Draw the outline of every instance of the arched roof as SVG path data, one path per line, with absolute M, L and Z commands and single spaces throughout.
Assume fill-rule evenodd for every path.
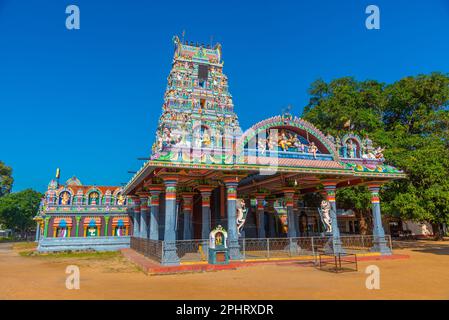
M 66 185 L 69 186 L 80 186 L 82 185 L 79 179 L 75 176 L 74 176 L 70 178 L 66 181 Z
M 300 118 L 287 115 L 283 116 L 279 115 L 261 121 L 257 123 L 243 133 L 241 137 L 239 148 L 243 147 L 254 137 L 260 132 L 273 128 L 283 128 L 295 131 L 298 133 L 306 134 L 312 142 L 313 140 L 317 146 L 326 149 L 333 157 L 336 161 L 339 157 L 335 147 L 335 144 L 331 141 L 317 128 L 312 124 Z

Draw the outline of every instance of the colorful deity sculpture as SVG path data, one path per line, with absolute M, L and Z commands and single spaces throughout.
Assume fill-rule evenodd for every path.
M 323 224 L 324 224 L 326 233 L 331 233 L 332 231 L 332 227 L 330 213 L 331 208 L 329 202 L 325 200 L 322 200 L 320 207 L 318 210 Z
M 314 159 L 316 159 L 316 154 L 318 150 L 318 149 L 314 142 L 312 141 L 309 146 L 309 152 L 312 153 Z
M 70 203 L 70 194 L 67 192 L 63 192 L 61 200 L 61 205 L 69 205 Z
M 245 203 L 246 202 L 242 199 L 238 199 L 236 203 L 236 219 L 237 229 L 239 236 L 241 235 L 241 231 L 245 223 L 247 214 L 247 209 Z

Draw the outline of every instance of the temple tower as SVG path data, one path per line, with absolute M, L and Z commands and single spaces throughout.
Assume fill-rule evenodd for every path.
M 224 155 L 234 147 L 235 140 L 242 133 L 235 113 L 231 95 L 228 89 L 228 80 L 223 71 L 223 62 L 221 58 L 221 45 L 217 44 L 212 48 L 202 46 L 204 45 L 182 43 L 176 35 L 173 39 L 175 46 L 175 51 L 171 70 L 168 79 L 168 83 L 164 98 L 163 111 L 160 117 L 156 135 L 156 140 L 152 148 L 152 160 L 189 161 L 188 155 L 193 150 L 201 150 L 204 156 L 204 151 L 210 151 L 207 159 L 202 157 L 199 162 L 232 163 L 232 159 Z

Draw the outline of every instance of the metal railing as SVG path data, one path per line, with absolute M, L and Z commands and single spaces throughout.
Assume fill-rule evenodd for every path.
M 144 239 L 144 238 L 131 237 L 130 245 L 131 249 L 143 254 L 145 256 L 153 259 L 159 262 L 163 261 L 162 260 L 163 254 L 163 245 L 164 245 L 163 241 L 157 240 Z
M 204 240 L 198 239 L 200 240 L 180 240 L 176 241 L 176 248 L 177 254 L 180 260 L 184 262 L 191 261 L 208 261 L 208 256 L 209 240 Z
M 301 257 L 305 257 L 304 261 L 313 261 L 317 263 L 320 254 L 328 254 L 332 248 L 333 242 L 333 237 L 297 237 L 295 238 L 242 238 L 238 240 L 243 261 L 262 260 L 275 260 L 284 258 Z M 199 262 L 208 260 L 208 255 L 209 241 L 205 239 L 197 239 L 193 240 L 175 240 L 176 252 L 180 262 Z M 340 239 L 342 249 L 347 254 L 357 254 L 373 252 L 377 238 L 371 235 L 341 236 Z M 164 242 L 132 237 L 131 240 L 131 248 L 151 258 L 161 262 L 164 252 Z M 383 240 L 389 249 L 392 250 L 392 244 L 390 236 L 387 234 Z
M 319 257 L 319 269 L 325 271 L 334 272 L 336 273 L 348 271 L 358 271 L 357 254 L 343 254 L 339 253 L 339 254 L 332 255 L 320 254 Z

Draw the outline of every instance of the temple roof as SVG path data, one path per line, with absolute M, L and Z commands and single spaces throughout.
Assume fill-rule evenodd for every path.
M 174 58 L 182 60 L 190 60 L 199 62 L 207 64 L 222 64 L 221 57 L 221 45 L 217 44 L 212 48 L 203 44 L 193 43 L 182 43 L 178 36 L 174 36 L 173 40 L 176 46 Z

